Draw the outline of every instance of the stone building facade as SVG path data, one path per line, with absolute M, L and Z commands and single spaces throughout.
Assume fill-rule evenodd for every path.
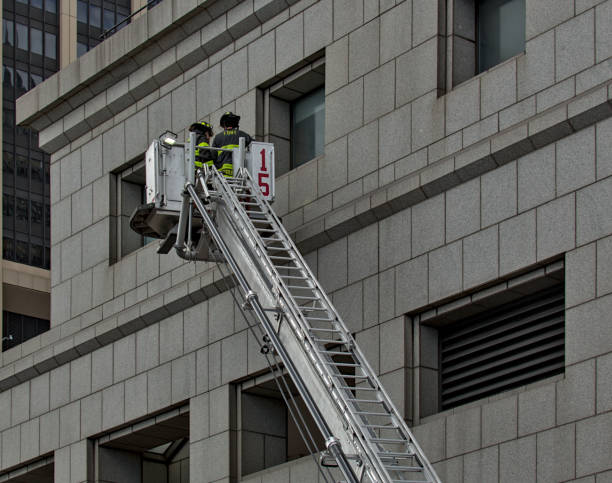
M 323 480 L 311 458 L 303 456 L 283 406 L 271 393 L 264 360 L 216 266 L 156 254 L 157 244 L 138 238 L 126 229 L 130 210 L 141 201 L 143 155 L 150 141 L 168 128 L 183 136 L 191 123 L 202 118 L 216 123 L 226 109 L 242 114 L 241 128 L 277 145 L 278 166 L 276 210 L 328 292 L 444 482 L 612 481 L 612 246 L 611 0 L 525 0 L 524 50 L 477 74 L 475 4 L 449 0 L 164 0 L 18 100 L 18 121 L 40 131 L 40 147 L 51 154 L 51 329 L 2 354 L 0 377 L 0 481 L 299 482 Z M 469 390 L 454 386 L 446 344 L 454 337 L 473 343 L 460 329 L 479 330 L 505 317 L 526 324 L 485 335 L 502 369 L 484 368 Z M 291 119 L 295 100 L 324 85 L 324 150 L 313 159 L 293 168 Z M 515 315 L 525 307 L 540 306 L 549 296 L 553 318 L 534 308 L 541 331 L 530 334 L 531 319 Z M 473 369 L 480 362 L 465 356 Z

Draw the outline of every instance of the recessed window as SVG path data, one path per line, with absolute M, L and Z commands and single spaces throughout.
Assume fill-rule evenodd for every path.
M 107 36 L 124 27 L 127 23 L 123 23 L 114 30 L 110 32 L 104 32 L 129 16 L 131 12 L 131 0 L 78 0 L 77 5 L 77 56 L 80 56 L 97 45 L 102 41 L 103 33 Z
M 263 381 L 256 385 L 251 381 L 247 381 L 240 385 L 237 394 L 239 398 L 240 414 L 239 433 L 242 451 L 240 456 L 242 477 L 246 475 L 311 454 L 299 432 L 311 433 L 314 439 L 314 446 L 317 451 L 324 449 L 325 445 L 323 439 L 307 409 L 292 383 L 287 376 L 279 376 L 285 378 L 292 395 L 292 411 L 297 417 L 296 408 L 299 408 L 303 421 L 298 418 L 300 427 L 296 424 L 274 380 Z M 265 375 L 260 379 L 268 379 Z
M 525 0 L 479 0 L 478 5 L 478 71 L 482 72 L 518 54 L 524 50 L 525 42 Z
M 49 320 L 42 319 L 25 315 L 15 313 L 7 311 L 3 311 L 2 350 L 6 351 L 48 330 L 50 326 Z
M 446 58 L 446 76 L 439 76 L 445 79 L 447 91 L 461 83 L 524 51 L 525 45 L 525 0 L 449 0 L 452 12 L 452 21 L 449 26 L 450 41 L 447 45 L 450 50 Z
M 297 100 L 292 104 L 291 135 L 291 147 L 292 167 L 295 168 L 314 158 L 323 154 L 324 148 L 325 98 L 323 86 Z
M 263 90 L 263 106 L 260 106 L 265 118 L 263 133 L 264 140 L 275 144 L 276 168 L 275 173 L 279 176 L 319 156 L 324 153 L 325 93 L 324 85 L 325 75 L 325 63 L 322 57 L 308 65 L 294 72 L 281 81 Z
M 145 191 L 146 177 L 144 159 L 130 167 L 114 175 L 112 180 L 111 195 L 111 201 L 114 205 L 116 215 L 112 217 L 113 228 L 111 232 L 111 261 L 117 261 L 121 258 L 153 241 L 153 238 L 140 235 L 131 229 L 129 223 L 131 216 L 138 207 L 146 203 L 146 196 Z

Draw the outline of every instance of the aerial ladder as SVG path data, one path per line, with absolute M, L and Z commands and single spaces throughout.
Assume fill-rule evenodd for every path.
M 174 134 L 168 132 L 152 143 L 146 154 L 146 204 L 136 210 L 130 221 L 132 229 L 143 235 L 163 239 L 157 253 L 168 253 L 173 248 L 182 259 L 220 262 L 230 270 L 243 302 L 241 307 L 253 314 L 263 333 L 262 354 L 271 353 L 278 357 L 324 439 L 326 448 L 319 458 L 319 465 L 337 467 L 346 482 L 397 483 L 440 483 L 439 478 L 326 293 L 313 274 L 270 204 L 274 194 L 274 146 L 268 143 L 252 142 L 248 152 L 241 137 L 238 149 L 233 150 L 234 177 L 225 177 L 212 166 L 194 171 L 195 134 L 191 133 L 188 142 L 178 143 Z

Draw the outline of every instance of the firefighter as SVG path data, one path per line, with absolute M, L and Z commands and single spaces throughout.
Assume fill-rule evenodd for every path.
M 192 124 L 188 131 L 197 133 L 195 153 L 195 159 L 194 163 L 196 168 L 202 168 L 205 164 L 212 167 L 216 158 L 217 152 L 212 150 L 202 149 L 198 149 L 201 147 L 209 147 L 214 133 L 211 125 L 204 121 L 203 121 Z
M 230 112 L 225 112 L 220 119 L 220 126 L 224 129 L 214 137 L 212 146 L 227 149 L 235 149 L 239 147 L 239 137 L 245 137 L 245 147 L 251 143 L 252 139 L 250 135 L 238 129 L 239 127 L 240 116 Z M 233 161 L 232 152 L 224 151 L 218 151 L 215 165 L 220 172 L 226 177 L 233 177 Z

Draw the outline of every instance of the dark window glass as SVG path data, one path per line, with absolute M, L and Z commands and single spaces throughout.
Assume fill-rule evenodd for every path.
M 478 56 L 479 72 L 482 72 L 524 51 L 525 41 L 525 0 L 479 0 L 477 13 L 478 23 Z
M 81 42 L 77 42 L 77 56 L 79 57 L 87 52 L 88 50 L 87 44 L 85 44 Z
M 25 198 L 17 197 L 16 200 L 16 204 L 15 231 L 22 233 L 28 233 L 28 202 Z M 20 247 L 19 243 L 23 243 L 18 241 L 17 248 L 19 252 Z
M 35 74 L 31 74 L 30 77 L 30 88 L 32 88 L 41 83 L 43 79 L 42 76 Z
M 14 240 L 11 238 L 7 237 L 3 237 L 3 257 L 4 259 L 13 260 L 14 258 Z
M 291 111 L 292 116 L 291 133 L 292 164 L 294 168 L 322 154 L 324 150 L 324 132 L 325 110 L 324 88 L 320 88 L 304 96 L 293 103 Z
M 3 68 L 3 85 L 4 89 L 12 89 L 14 85 L 14 75 L 13 68 L 9 66 L 4 65 Z
M 25 264 L 29 264 L 28 247 L 28 243 L 20 241 L 16 241 L 15 261 L 19 263 Z
M 78 22 L 87 23 L 87 3 L 81 0 L 77 1 L 77 18 Z
M 13 22 L 9 20 L 3 19 L 3 43 L 9 45 L 13 46 L 14 45 L 14 41 Z
M 42 31 L 36 28 L 30 28 L 31 42 L 31 49 L 32 53 L 40 55 L 44 54 L 43 53 L 43 38 Z
M 16 187 L 24 190 L 28 190 L 28 169 L 29 165 L 28 160 L 25 156 L 18 154 L 16 158 L 16 175 L 17 173 L 16 182 Z
M 12 230 L 14 218 L 14 197 L 6 193 L 3 193 L 3 224 L 6 229 Z
M 28 73 L 16 68 L 16 86 L 17 96 L 24 94 L 28 89 Z
M 43 237 L 43 206 L 40 202 L 32 201 L 31 204 L 31 233 L 36 236 Z
M 16 22 L 16 32 L 15 30 L 16 38 L 16 44 L 17 48 L 24 50 L 28 50 L 28 30 L 27 26 Z
M 45 57 L 55 60 L 57 59 L 57 38 L 55 34 L 47 32 L 45 32 Z
M 10 0 L 3 3 L 3 97 L 4 101 L 2 117 L 3 123 L 3 165 L 2 169 L 3 189 L 3 255 L 5 259 L 42 267 L 49 267 L 49 176 L 49 156 L 38 149 L 38 134 L 28 128 L 15 125 L 15 110 L 14 99 L 39 84 L 57 70 L 59 20 L 57 14 L 58 5 L 57 0 Z M 100 0 L 91 0 L 94 4 Z
M 3 151 L 3 184 L 6 186 L 14 186 L 14 160 L 13 153 L 8 151 Z
M 49 320 L 42 319 L 6 311 L 3 311 L 3 332 L 2 350 L 6 351 L 50 329 L 50 324 Z
M 89 9 L 90 17 L 90 25 L 99 28 L 101 27 L 101 10 L 100 6 L 90 5 Z
M 104 9 L 103 14 L 104 24 L 104 28 L 105 30 L 109 29 L 115 25 L 115 16 L 113 11 L 106 9 Z
M 57 0 L 46 0 L 45 3 L 45 10 L 51 13 L 57 13 Z

